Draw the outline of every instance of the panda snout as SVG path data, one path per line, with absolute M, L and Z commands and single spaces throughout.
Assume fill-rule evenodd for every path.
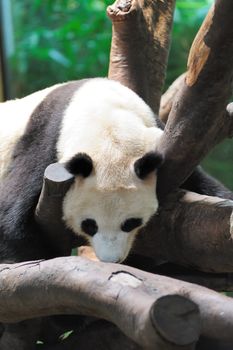
M 104 262 L 119 263 L 123 261 L 127 256 L 131 247 L 131 245 L 126 238 L 126 234 L 123 240 L 121 237 L 121 234 L 114 236 L 109 235 L 107 238 L 105 234 L 98 233 L 93 237 L 92 241 L 92 245 L 96 255 L 100 260 Z

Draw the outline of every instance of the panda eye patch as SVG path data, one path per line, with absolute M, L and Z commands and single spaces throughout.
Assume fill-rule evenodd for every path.
M 97 233 L 98 229 L 98 227 L 96 221 L 93 219 L 88 218 L 88 219 L 83 220 L 81 224 L 81 227 L 82 231 L 91 236 L 93 236 Z
M 142 225 L 142 219 L 140 218 L 129 218 L 131 219 L 127 219 L 121 226 L 121 230 L 125 232 L 129 232 Z

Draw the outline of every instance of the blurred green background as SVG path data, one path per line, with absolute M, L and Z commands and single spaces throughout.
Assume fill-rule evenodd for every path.
M 111 0 L 45 0 L 11 0 L 11 16 L 6 33 L 8 44 L 8 60 L 10 64 L 9 75 L 10 79 L 9 84 L 11 95 L 19 97 L 34 91 L 56 83 L 86 77 L 103 76 L 107 74 L 111 34 L 111 24 L 105 13 L 106 6 L 114 2 Z M 187 55 L 193 39 L 205 16 L 213 0 L 177 0 L 174 22 L 173 35 L 167 75 L 166 86 L 169 86 L 174 79 L 186 70 Z M 233 190 L 233 142 L 228 140 L 215 148 L 203 163 L 205 169 L 225 183 L 229 187 Z M 12 28 L 11 34 L 9 28 Z

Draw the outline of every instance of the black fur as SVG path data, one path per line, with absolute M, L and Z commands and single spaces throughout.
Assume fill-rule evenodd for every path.
M 50 164 L 56 161 L 56 145 L 63 115 L 74 93 L 86 80 L 72 82 L 58 88 L 51 92 L 38 106 L 31 115 L 30 121 L 23 136 L 18 142 L 13 153 L 12 161 L 6 177 L 1 181 L 0 188 L 0 261 L 9 262 L 14 262 L 44 258 L 51 258 L 56 256 L 52 246 L 49 245 L 40 229 L 35 223 L 33 215 L 42 186 L 43 176 L 45 168 Z
M 233 199 L 233 193 L 220 182 L 213 177 L 206 173 L 201 167 L 202 166 L 198 166 L 194 171 L 192 174 L 185 182 L 181 187 L 187 190 L 211 196 L 216 196 L 222 198 L 229 199 Z
M 84 220 L 83 220 L 81 224 L 82 231 L 91 236 L 94 236 L 98 231 L 98 226 L 95 220 L 93 219 L 88 218 Z
M 127 219 L 123 224 L 122 222 L 121 229 L 122 231 L 126 232 L 130 232 L 136 228 L 142 225 L 143 222 L 141 218 L 131 218 Z
M 79 153 L 76 155 L 70 160 L 65 164 L 65 168 L 73 175 L 77 176 L 81 176 L 85 178 L 89 176 L 91 173 L 93 169 L 93 164 L 92 160 L 87 154 L 83 153 Z
M 159 168 L 159 166 L 161 166 L 163 159 L 162 155 L 156 152 L 147 152 L 143 157 L 138 159 L 134 164 L 134 169 L 136 174 L 139 178 L 143 180 L 152 172 Z

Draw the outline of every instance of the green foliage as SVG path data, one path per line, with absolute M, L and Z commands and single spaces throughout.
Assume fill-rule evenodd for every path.
M 34 0 L 12 1 L 15 42 L 15 50 L 11 60 L 13 73 L 12 94 L 19 97 L 31 92 L 58 82 L 94 76 L 103 76 L 107 74 L 111 35 L 111 24 L 105 13 L 106 7 L 114 1 L 108 0 Z M 169 62 L 167 86 L 185 70 L 188 52 L 195 34 L 200 26 L 212 0 L 177 0 L 174 22 L 173 37 Z
M 105 13 L 105 8 L 112 1 L 90 0 L 48 0 L 44 1 L 40 0 L 23 0 L 25 1 L 12 0 L 14 30 L 15 40 L 15 52 L 11 59 L 12 73 L 12 86 L 13 90 L 12 94 L 18 97 L 53 84 L 64 81 L 84 78 L 92 76 L 103 76 L 107 74 L 111 34 L 111 24 Z
M 63 334 L 59 337 L 62 341 L 66 340 L 69 336 L 73 334 L 73 332 L 75 331 L 72 330 L 68 331 Z

